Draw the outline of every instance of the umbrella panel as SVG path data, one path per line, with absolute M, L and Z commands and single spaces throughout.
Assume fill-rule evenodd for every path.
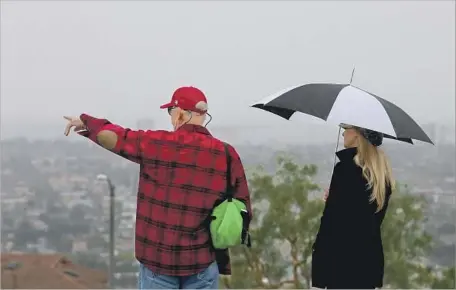
M 291 89 L 274 99 L 269 99 L 268 102 L 258 103 L 252 106 L 272 113 L 290 121 L 291 116 L 296 112 L 300 112 L 309 115 L 313 116 L 326 121 L 329 113 L 332 108 L 331 104 L 335 99 L 339 91 L 349 85 L 340 84 L 308 84 Z M 419 126 L 416 122 L 401 109 L 395 105 L 373 94 L 358 88 L 353 87 L 376 98 L 384 107 L 392 120 L 399 120 L 400 123 L 410 124 L 409 128 L 413 128 L 410 137 L 395 137 L 390 135 L 384 134 L 385 138 L 392 139 L 408 143 L 413 144 L 412 139 L 416 139 L 433 144 L 433 143 L 423 130 Z M 396 131 L 396 136 L 403 136 L 407 133 L 396 129 L 402 126 L 394 126 Z M 305 94 L 307 103 L 315 104 L 312 106 L 306 105 L 302 100 Z M 315 107 L 323 108 L 315 112 Z M 328 95 L 331 97 L 323 97 Z M 319 106 L 315 106 L 318 102 Z
M 256 104 L 252 106 L 252 107 L 264 110 L 279 116 L 289 121 L 291 117 L 296 111 L 284 108 L 277 107 L 273 106 L 266 106 L 262 104 Z M 384 133 L 384 137 L 390 139 L 396 140 L 404 142 L 411 144 L 414 144 L 411 138 L 406 138 L 396 137 L 385 134 Z M 325 119 L 319 118 L 320 119 L 324 120 Z M 304 114 L 307 115 L 309 114 Z M 315 117 L 317 116 L 312 116 Z

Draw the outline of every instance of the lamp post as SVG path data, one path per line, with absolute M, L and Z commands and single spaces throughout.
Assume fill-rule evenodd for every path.
M 17 269 L 21 267 L 21 264 L 17 262 L 9 262 L 4 268 L 7 270 L 11 271 L 12 275 L 12 289 L 14 289 L 18 288 L 17 282 L 16 271 Z
M 103 174 L 97 175 L 97 180 L 106 182 L 109 188 L 109 201 L 110 205 L 109 214 L 109 254 L 108 277 L 108 287 L 113 289 L 114 275 L 114 269 L 115 265 L 114 260 L 114 256 L 115 232 L 114 228 L 115 216 L 115 187 L 111 181 L 109 177 Z

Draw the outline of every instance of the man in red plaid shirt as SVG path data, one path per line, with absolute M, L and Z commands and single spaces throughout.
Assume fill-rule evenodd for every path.
M 140 264 L 139 289 L 218 289 L 218 274 L 231 275 L 231 270 L 228 250 L 215 250 L 212 246 L 206 220 L 210 214 L 217 199 L 221 198 L 226 188 L 226 171 L 227 161 L 223 142 L 213 137 L 203 125 L 207 115 L 207 101 L 205 95 L 199 89 L 192 87 L 182 87 L 175 91 L 170 102 L 160 107 L 168 110 L 174 131 L 130 130 L 114 124 L 105 119 L 99 119 L 83 113 L 80 117 L 64 117 L 68 120 L 65 135 L 69 134 L 71 128 L 104 148 L 141 165 L 137 204 L 136 233 L 135 246 L 136 257 Z M 227 147 L 232 160 L 231 167 L 232 184 L 236 187 L 236 198 L 245 202 L 251 216 L 250 198 L 244 170 L 238 154 L 232 146 Z

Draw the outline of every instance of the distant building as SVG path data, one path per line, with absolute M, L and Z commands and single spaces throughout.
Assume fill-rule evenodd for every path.
M 154 130 L 156 125 L 155 126 L 155 121 L 152 119 L 141 119 L 136 122 L 137 129 L 146 130 Z
M 55 254 L 48 255 L 38 254 L 16 253 L 7 254 L 1 253 L 1 288 L 4 289 L 103 289 L 107 287 L 107 276 L 104 272 L 87 268 L 74 264 L 63 255 Z
M 455 143 L 455 127 L 450 125 L 442 125 L 438 127 L 436 139 L 436 144 L 440 144 L 444 145 L 453 144 Z
M 433 142 L 437 145 L 443 145 L 454 144 L 455 142 L 455 130 L 454 126 L 450 125 L 442 125 L 434 123 L 427 123 L 429 124 L 424 124 L 422 127 L 425 132 Z
M 83 240 L 74 240 L 72 243 L 72 253 L 88 252 L 88 245 L 87 241 Z
M 438 142 L 438 125 L 434 123 L 423 124 L 422 128 L 428 136 L 433 142 L 437 144 Z

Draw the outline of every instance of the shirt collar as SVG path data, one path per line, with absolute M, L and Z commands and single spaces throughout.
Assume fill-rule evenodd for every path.
M 182 130 L 188 132 L 193 132 L 207 135 L 212 136 L 210 132 L 204 127 L 200 125 L 188 124 L 184 124 L 177 129 L 177 131 Z
M 337 156 L 341 162 L 348 161 L 353 161 L 353 159 L 357 153 L 357 148 L 355 147 L 353 148 L 349 148 L 341 150 L 336 153 Z

